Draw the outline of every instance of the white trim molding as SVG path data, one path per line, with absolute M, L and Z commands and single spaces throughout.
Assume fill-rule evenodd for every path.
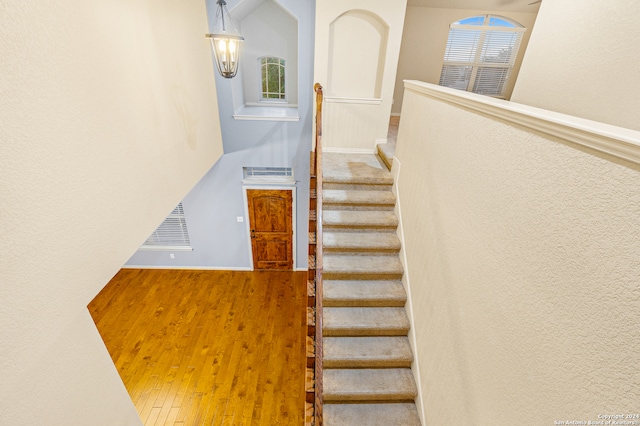
M 325 96 L 324 101 L 328 103 L 340 103 L 357 104 L 361 104 L 378 105 L 382 104 L 382 98 L 355 98 L 339 97 L 335 97 Z
M 121 267 L 123 269 L 159 269 L 164 270 L 168 269 L 183 270 L 215 270 L 228 271 L 251 271 L 251 268 L 247 267 L 221 266 L 192 266 L 164 265 L 130 265 L 126 264 Z
M 244 105 L 236 110 L 233 115 L 234 120 L 266 121 L 283 121 L 296 122 L 300 120 L 299 112 L 297 107 L 275 106 L 272 104 L 269 106 L 256 106 Z
M 376 146 L 370 149 L 362 148 L 349 148 L 335 147 L 331 147 L 323 146 L 323 152 L 339 153 L 352 154 L 375 154 L 376 150 Z
M 500 119 L 536 131 L 574 143 L 640 165 L 640 131 L 633 130 L 551 111 L 543 109 L 448 88 L 433 84 L 412 80 L 404 80 L 405 89 L 467 109 Z
M 400 196 L 398 185 L 401 165 L 399 160 L 394 155 L 391 173 L 394 182 L 392 190 L 396 198 L 396 205 L 394 211 L 398 219 L 398 226 L 396 234 L 400 240 L 401 249 L 400 254 L 400 260 L 404 269 L 404 273 L 402 279 L 403 286 L 407 295 L 407 300 L 405 306 L 410 323 L 410 327 L 408 335 L 414 359 L 411 365 L 411 368 L 417 388 L 416 405 L 418 409 L 420 418 L 424 423 L 426 418 L 424 399 L 422 391 L 419 356 L 417 349 L 418 346 L 417 341 L 413 302 L 408 261 L 405 249 L 406 245 L 405 243 Z
M 193 248 L 190 246 L 157 246 L 147 245 L 143 245 L 138 248 L 139 251 L 193 251 Z

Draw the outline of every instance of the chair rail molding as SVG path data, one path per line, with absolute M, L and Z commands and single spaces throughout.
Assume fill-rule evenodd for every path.
M 574 143 L 640 165 L 640 131 L 633 130 L 608 124 L 517 103 L 444 87 L 438 85 L 412 80 L 404 80 L 405 89 L 467 109 L 497 118 L 536 131 Z

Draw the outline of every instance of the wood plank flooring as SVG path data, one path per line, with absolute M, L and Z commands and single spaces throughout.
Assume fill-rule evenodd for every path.
M 304 419 L 306 272 L 261 271 L 254 272 L 122 269 L 90 304 L 89 309 L 119 373 L 145 425 L 303 425 Z

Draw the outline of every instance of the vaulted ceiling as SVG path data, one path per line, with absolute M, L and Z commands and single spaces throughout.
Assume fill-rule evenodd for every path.
M 408 5 L 412 6 L 457 9 L 466 9 L 481 10 L 502 11 L 527 12 L 537 12 L 541 3 L 529 4 L 537 0 L 408 0 Z

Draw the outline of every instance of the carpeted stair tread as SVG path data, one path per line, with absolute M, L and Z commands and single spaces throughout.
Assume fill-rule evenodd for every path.
M 328 253 L 323 257 L 324 279 L 400 279 L 403 273 L 403 268 L 398 255 L 348 255 L 336 253 Z
M 354 206 L 361 208 L 383 208 L 392 209 L 395 205 L 395 195 L 390 191 L 351 190 L 333 189 L 328 189 L 323 191 L 323 203 L 325 208 L 329 209 L 339 207 L 344 208 Z
M 406 336 L 410 327 L 409 319 L 404 308 L 398 307 L 327 307 L 323 309 L 323 336 Z
M 401 245 L 400 241 L 396 234 L 392 232 L 371 232 L 365 233 L 343 232 L 334 232 L 328 231 L 323 234 L 323 246 L 325 253 L 330 252 L 353 252 L 357 251 L 362 252 L 399 252 Z
M 406 292 L 401 282 L 394 280 L 323 280 L 323 304 L 325 307 L 338 306 L 395 306 L 400 307 L 405 305 L 406 299 Z
M 326 231 L 332 228 L 374 229 L 379 228 L 390 229 L 396 229 L 399 221 L 393 211 L 372 211 L 350 210 L 325 210 L 323 213 L 323 226 Z
M 408 336 L 410 322 L 404 307 L 407 297 L 402 281 L 403 267 L 399 256 L 401 245 L 396 233 L 398 221 L 394 211 L 396 201 L 392 189 L 391 162 L 382 158 L 384 146 L 380 146 L 380 157 L 373 154 L 324 153 L 323 174 L 323 280 L 322 300 L 324 305 L 322 326 L 323 344 L 323 376 L 324 424 L 329 426 L 374 425 L 392 426 L 397 425 L 408 426 L 421 425 L 414 401 L 418 391 L 411 368 L 413 356 Z
M 379 336 L 375 337 L 323 337 L 323 368 L 389 368 L 410 367 L 413 357 L 408 338 L 404 336 Z
M 323 153 L 323 181 L 326 183 L 351 183 L 374 184 L 393 184 L 393 179 L 386 166 L 376 155 L 367 154 Z
M 387 369 L 323 369 L 323 398 L 324 402 L 335 401 L 412 401 L 416 397 L 417 391 L 412 373 L 409 368 L 391 368 Z
M 414 403 L 390 403 L 350 404 L 325 404 L 323 408 L 323 425 L 329 426 L 421 426 L 420 420 Z

